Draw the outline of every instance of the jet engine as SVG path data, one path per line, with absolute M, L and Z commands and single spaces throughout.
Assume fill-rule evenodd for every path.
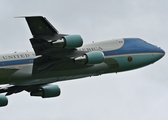
M 60 88 L 56 85 L 44 85 L 46 86 L 41 86 L 39 90 L 35 91 L 33 91 L 29 94 L 32 96 L 41 96 L 42 98 L 46 98 L 55 97 L 59 96 L 61 92 L 60 93 Z
M 76 63 L 89 64 L 98 64 L 103 62 L 104 60 L 104 53 L 100 51 L 91 51 L 93 52 L 89 52 L 85 53 L 83 56 L 80 56 L 74 59 L 74 60 Z
M 2 94 L 0 94 L 0 107 L 6 106 L 8 104 L 8 100 L 6 96 Z
M 83 40 L 80 35 L 67 35 L 69 36 L 65 36 L 58 40 L 53 42 L 53 46 L 56 47 L 61 47 L 69 49 L 80 47 L 83 45 Z

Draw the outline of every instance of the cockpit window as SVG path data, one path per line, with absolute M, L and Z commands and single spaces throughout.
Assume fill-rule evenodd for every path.
M 142 42 L 147 42 L 145 40 L 141 39 L 139 40 Z

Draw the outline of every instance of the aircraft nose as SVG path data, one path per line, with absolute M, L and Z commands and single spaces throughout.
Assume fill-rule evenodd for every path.
M 161 59 L 165 54 L 165 51 L 159 47 L 155 48 L 155 50 L 152 54 L 153 57 L 157 60 Z
M 165 51 L 159 47 L 158 50 L 160 54 L 161 59 L 165 54 Z
M 159 48 L 159 51 L 162 55 L 163 53 L 163 57 L 165 55 L 165 51 L 163 49 Z

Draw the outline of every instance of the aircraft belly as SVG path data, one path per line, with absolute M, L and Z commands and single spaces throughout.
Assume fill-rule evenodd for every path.
M 1 68 L 0 71 L 0 84 L 4 84 L 9 83 L 7 81 L 8 77 L 12 75 L 13 73 L 17 71 L 17 69 L 7 69 L 3 68 L 5 69 Z
M 157 59 L 160 57 L 156 57 L 159 55 L 155 55 L 151 53 L 142 53 L 140 54 L 128 54 L 118 55 L 106 56 L 104 62 L 100 64 L 95 64 L 95 65 L 83 68 L 79 68 L 77 69 L 72 67 L 71 69 L 54 69 L 43 74 L 32 75 L 32 65 L 29 65 L 25 66 L 18 70 L 19 69 L 0 69 L 0 82 L 1 84 L 6 82 L 17 85 L 24 85 L 41 84 L 50 83 L 59 81 L 63 81 L 80 78 L 92 76 L 94 76 L 106 73 L 119 72 L 133 69 L 145 66 L 152 63 Z M 8 78 L 7 80 L 7 76 L 11 76 Z
M 12 81 L 9 79 L 10 77 L 11 76 L 20 69 L 21 69 L 26 66 L 31 64 L 23 64 L 25 65 L 21 65 L 17 66 L 19 65 L 6 66 L 0 67 L 0 84 L 8 84 L 14 81 L 15 80 Z
M 60 81 L 62 81 L 74 79 L 85 77 L 100 75 L 100 74 L 105 73 L 107 72 L 109 68 L 107 64 L 105 63 L 100 63 L 102 64 L 97 64 L 90 67 L 78 69 L 73 69 L 57 71 L 50 71 L 42 75 L 32 75 L 31 70 L 32 70 L 32 66 L 27 66 L 16 72 L 10 77 L 11 80 L 15 80 L 15 82 L 13 82 L 13 84 L 18 85 L 24 85 L 41 84 L 50 83 Z

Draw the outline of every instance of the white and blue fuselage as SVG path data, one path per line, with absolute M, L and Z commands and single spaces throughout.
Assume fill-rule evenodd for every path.
M 116 39 L 85 45 L 80 48 L 78 48 L 78 51 L 90 52 L 91 51 L 101 51 L 105 54 L 104 55 L 105 58 L 103 63 L 93 65 L 93 66 L 80 69 L 66 69 L 58 70 L 56 69 L 60 66 L 55 66 L 55 69 L 42 75 L 34 76 L 32 74 L 33 64 L 33 60 L 38 57 L 32 52 L 26 52 L 0 55 L 0 84 L 4 84 L 25 85 L 42 84 L 73 79 L 85 77 L 98 75 L 108 73 L 125 71 L 134 69 L 142 67 L 150 64 L 153 63 L 163 57 L 165 53 L 162 49 L 143 40 L 138 38 L 124 38 L 122 39 Z

